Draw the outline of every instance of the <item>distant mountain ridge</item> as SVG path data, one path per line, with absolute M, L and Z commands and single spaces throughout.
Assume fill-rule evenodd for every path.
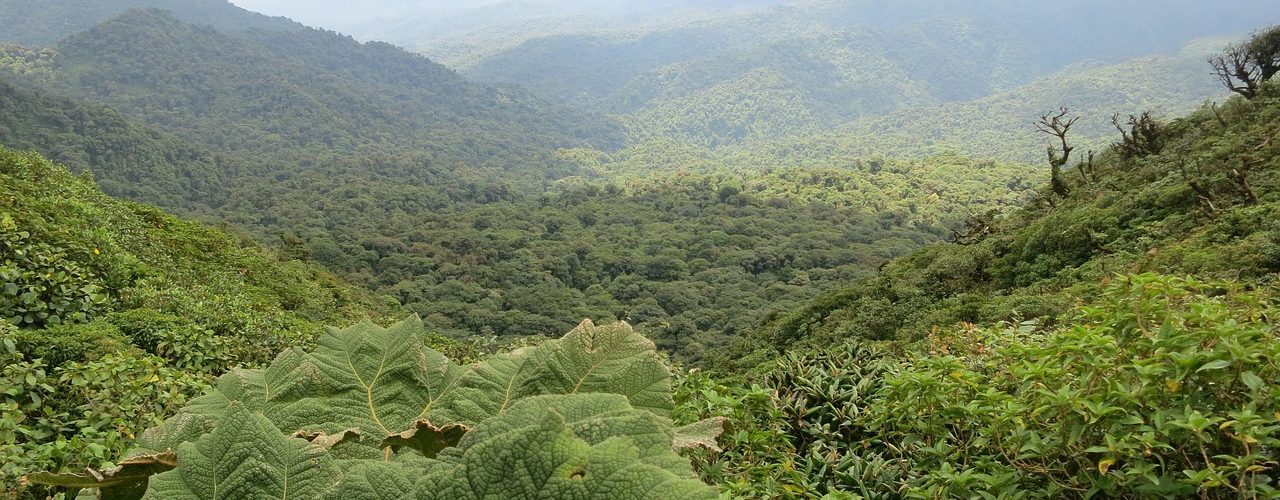
M 381 43 L 364 44 L 323 30 L 226 32 L 181 21 L 164 10 L 133 10 L 60 42 L 45 82 L 15 74 L 14 81 L 106 105 L 186 139 L 225 152 L 242 151 L 289 162 L 316 157 L 304 151 L 347 154 L 425 154 L 444 162 L 459 162 L 504 171 L 517 164 L 543 170 L 554 148 L 588 145 L 610 148 L 621 143 L 620 129 L 607 120 L 544 101 L 514 87 L 476 84 L 421 56 Z
M 0 42 L 8 42 L 28 46 L 50 45 L 68 36 L 85 31 L 100 23 L 133 9 L 156 8 L 168 11 L 181 20 L 229 31 L 260 30 L 283 31 L 298 31 L 304 29 L 303 25 L 283 17 L 270 17 L 240 8 L 225 0 L 0 0 L 0 12 L 5 13 L 6 21 L 0 24 Z
M 1008 0 L 982 0 L 961 5 L 920 0 L 889 3 L 853 0 L 798 2 L 755 11 L 611 31 L 572 27 L 533 38 L 460 67 L 465 75 L 485 82 L 518 82 L 536 93 L 616 115 L 629 129 L 631 143 L 665 136 L 716 147 L 786 135 L 803 135 L 899 113 L 983 100 L 1088 66 L 1115 64 L 1156 54 L 1176 54 L 1187 42 L 1207 36 L 1242 36 L 1267 18 L 1280 18 L 1280 4 L 1251 0 L 1234 0 L 1211 5 L 1195 1 L 1075 2 L 1016 2 Z M 1160 75 L 1168 80 L 1212 81 L 1201 68 L 1178 75 Z M 1198 103 L 1207 94 L 1198 92 L 1180 95 L 1179 110 Z M 790 103 L 797 105 L 794 113 L 778 113 Z M 501 39 L 502 33 L 477 34 Z

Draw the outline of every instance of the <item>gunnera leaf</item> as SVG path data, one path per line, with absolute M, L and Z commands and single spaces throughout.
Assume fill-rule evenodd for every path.
M 670 451 L 676 434 L 668 419 L 672 403 L 669 372 L 649 341 L 624 323 L 598 327 L 587 321 L 564 337 L 462 368 L 426 346 L 422 322 L 414 318 L 385 329 L 367 322 L 323 334 L 313 353 L 289 348 L 262 370 L 238 370 L 220 378 L 214 390 L 196 400 L 162 425 L 146 431 L 130 457 L 179 450 L 180 466 L 158 483 L 162 493 L 170 492 L 180 478 L 190 485 L 216 473 L 216 459 L 283 461 L 270 453 L 248 456 L 246 450 L 288 442 L 290 457 L 306 451 L 360 473 L 331 480 L 325 494 L 341 494 L 342 485 L 391 497 L 405 493 L 376 478 L 401 471 L 414 478 L 422 475 L 431 456 L 462 458 L 489 445 L 451 446 L 496 436 L 494 429 L 517 429 L 526 433 L 542 431 L 528 425 L 548 422 L 546 414 L 555 413 L 563 440 L 579 462 L 591 458 L 594 470 L 648 471 L 635 479 L 644 483 L 658 477 L 675 485 L 692 478 L 688 463 Z M 245 415 L 252 415 L 255 425 L 269 424 L 278 432 L 243 435 Z M 527 460 L 546 461 L 542 449 L 508 450 L 508 458 L 520 461 L 519 454 L 530 453 Z M 226 441 L 230 435 L 245 442 L 219 452 L 208 440 Z M 617 451 L 626 463 L 601 462 L 605 448 Z M 473 427 L 483 424 L 473 441 L 466 441 Z M 382 466 L 365 465 L 358 459 L 381 460 Z M 187 457 L 203 457 L 188 468 Z M 541 395 L 560 395 L 563 399 L 541 399 Z M 263 466 L 242 473 L 261 472 L 271 468 Z M 269 486 L 274 476 L 258 478 Z
M 424 337 L 426 332 L 419 320 L 411 319 L 386 329 L 367 322 L 345 329 L 329 329 L 319 340 L 314 352 L 306 353 L 296 349 L 285 350 L 268 368 L 260 370 L 237 370 L 220 378 L 215 390 L 197 399 L 161 426 L 148 430 L 139 441 L 139 448 L 148 452 L 174 449 L 182 443 L 193 441 L 211 430 L 233 404 L 260 412 L 288 434 L 342 436 L 347 442 L 364 442 L 369 451 L 365 455 L 377 455 L 377 444 L 384 438 L 412 428 L 423 413 L 433 407 L 451 392 L 464 370 L 439 353 L 426 347 Z
M 179 467 L 152 477 L 144 499 L 149 500 L 282 499 L 295 498 L 302 499 L 317 498 L 342 477 L 325 450 L 302 439 L 287 437 L 265 417 L 234 403 L 229 409 L 225 422 L 195 442 L 182 444 L 177 451 Z
M 548 499 L 584 499 L 717 498 L 716 491 L 699 481 L 687 462 L 672 451 L 673 425 L 648 411 L 632 408 L 624 397 L 606 394 L 575 395 L 534 397 L 522 400 L 502 415 L 486 421 L 465 436 L 458 446 L 440 454 L 440 462 L 417 484 L 417 498 L 424 500 L 500 498 Z
M 284 428 L 294 430 L 303 429 L 333 433 L 352 428 L 360 429 L 365 436 L 382 438 L 411 428 L 455 387 L 464 370 L 440 353 L 427 348 L 424 340 L 425 332 L 420 320 L 415 318 L 384 329 L 368 322 L 343 330 L 332 329 L 319 339 L 316 349 L 285 373 L 268 375 L 267 415 Z
M 633 407 L 647 410 L 661 416 L 668 416 L 673 406 L 669 370 L 657 354 L 653 343 L 624 322 L 598 327 L 588 320 L 560 339 L 547 341 L 534 348 L 528 348 L 497 356 L 470 366 L 446 401 L 424 417 L 438 424 L 457 423 L 472 425 L 487 418 L 503 413 L 518 401 L 529 396 L 586 393 L 606 393 L 624 395 Z
M 674 405 L 669 370 L 659 357 L 653 343 L 624 322 L 598 327 L 588 320 L 559 340 L 545 342 L 533 353 L 529 361 L 530 377 L 524 382 L 528 394 L 563 394 L 596 393 L 619 394 L 625 396 L 633 407 L 646 410 L 661 416 L 669 416 Z

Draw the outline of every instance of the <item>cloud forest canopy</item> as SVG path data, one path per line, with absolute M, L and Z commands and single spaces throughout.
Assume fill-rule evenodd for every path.
M 59 44 L 44 73 L 14 76 L 23 83 L 52 82 L 38 90 L 8 89 L 13 108 L 28 111 L 10 116 L 10 145 L 40 149 L 78 168 L 89 168 L 107 190 L 238 225 L 297 257 L 309 258 L 405 303 L 439 329 L 456 335 L 525 336 L 567 329 L 582 317 L 631 321 L 683 359 L 697 360 L 773 313 L 788 308 L 922 244 L 939 239 L 967 210 L 984 211 L 1021 203 L 1019 190 L 996 196 L 986 192 L 990 183 L 1029 187 L 1037 176 L 1031 168 L 948 156 L 908 162 L 848 159 L 809 173 L 806 164 L 779 164 L 778 169 L 703 176 L 666 175 L 617 183 L 608 179 L 622 170 L 590 160 L 591 148 L 550 152 L 550 146 L 594 145 L 565 139 L 555 123 L 521 115 L 543 130 L 482 143 L 485 136 L 523 125 L 507 112 L 540 111 L 501 107 L 475 121 L 446 120 L 448 110 L 472 114 L 495 90 L 472 84 L 421 58 L 320 32 L 227 34 L 182 23 L 156 11 L 134 11 Z M 355 95 L 375 87 L 391 94 L 419 93 L 431 113 L 411 113 L 401 100 L 344 108 Z M 332 104 L 332 108 L 305 106 L 267 84 L 210 95 L 204 88 L 237 89 L 236 78 L 259 82 L 269 78 Z M 449 132 L 449 137 L 413 133 L 388 139 L 421 114 Z M 304 76 L 346 56 L 339 84 L 319 84 Z M 89 97 L 122 110 L 130 117 L 49 94 L 50 90 Z M 153 52 L 129 49 L 172 37 L 184 40 Z M 291 43 L 268 47 L 259 41 L 280 37 Z M 353 119 L 333 121 L 315 115 L 346 114 Z M 273 106 L 277 113 L 257 115 L 258 106 Z M 296 41 L 325 42 L 312 51 Z M 393 72 L 391 60 L 415 71 Z
M 365 7 L 404 9 L 373 32 L 404 35 L 463 73 L 406 50 L 247 12 L 221 0 L 1 1 L 0 70 L 0 145 L 0 164 L 0 496 L 138 498 L 980 498 L 1068 496 L 1274 498 L 1280 393 L 1276 392 L 1277 172 L 1276 28 L 1240 35 L 1277 6 L 1260 0 L 1149 2 L 773 2 L 593 2 L 594 16 L 574 16 L 588 2 L 524 0 L 433 6 L 431 24 L 396 0 Z

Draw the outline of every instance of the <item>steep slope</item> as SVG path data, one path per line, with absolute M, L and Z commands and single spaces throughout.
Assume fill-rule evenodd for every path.
M 1275 445 L 1280 444 L 1280 296 L 1280 89 L 1273 84 L 1251 102 L 1238 98 L 1159 125 L 1141 139 L 1126 141 L 1069 172 L 1063 185 L 1041 189 L 1037 202 L 1004 217 L 977 216 L 949 242 L 932 245 L 884 265 L 878 273 L 778 318 L 718 361 L 724 380 L 697 370 L 682 377 L 676 392 L 678 422 L 725 416 L 729 429 L 720 452 L 701 455 L 704 476 L 729 495 L 750 498 L 993 498 L 1101 496 L 1119 498 L 1267 498 L 1275 496 Z
M 841 338 L 884 339 L 919 339 L 933 326 L 1034 318 L 1050 323 L 1079 297 L 1093 297 L 1113 273 L 1152 271 L 1273 283 L 1280 269 L 1280 199 L 1280 125 L 1280 98 L 1273 91 L 1250 102 L 1238 99 L 1219 109 L 1202 108 L 1185 118 L 1162 124 L 1156 143 L 1139 155 L 1110 150 L 1091 167 L 1078 167 L 1068 174 L 1070 194 L 1064 200 L 1046 191 L 1038 203 L 1001 220 L 974 219 L 961 243 L 935 245 L 888 264 L 878 275 L 775 320 L 757 340 L 780 351 L 799 345 L 824 345 Z
M 0 24 L 0 41 L 30 46 L 50 45 L 68 36 L 85 31 L 100 23 L 133 9 L 153 8 L 166 10 L 179 19 L 231 31 L 258 30 L 285 31 L 298 31 L 305 29 L 302 25 L 284 18 L 272 18 L 237 7 L 226 0 L 116 0 L 108 1 L 86 0 L 0 0 L 0 12 L 4 13 L 7 22 Z
M 365 318 L 381 320 L 402 314 L 394 302 L 348 285 L 316 265 L 287 260 L 239 236 L 171 216 L 154 207 L 114 199 L 102 193 L 88 177 L 75 175 L 38 155 L 0 148 L 0 275 L 5 283 L 0 293 L 0 335 L 3 339 L 3 395 L 0 400 L 6 416 L 0 423 L 0 492 L 11 496 L 18 474 L 35 470 L 101 466 L 111 450 L 121 451 L 127 440 L 180 407 L 185 398 L 198 394 L 212 378 L 235 366 L 265 364 L 285 347 L 312 342 L 323 330 L 323 325 Z

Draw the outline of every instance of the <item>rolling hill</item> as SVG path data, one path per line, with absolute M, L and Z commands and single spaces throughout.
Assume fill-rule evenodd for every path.
M 232 31 L 260 30 L 279 31 L 301 31 L 303 26 L 286 18 L 264 16 L 238 7 L 225 0 L 118 0 L 106 1 L 84 0 L 2 0 L 0 4 L 0 12 L 5 12 L 6 22 L 0 25 L 0 41 L 29 46 L 51 45 L 70 35 L 82 32 L 132 9 L 158 8 L 171 12 L 182 20 Z

